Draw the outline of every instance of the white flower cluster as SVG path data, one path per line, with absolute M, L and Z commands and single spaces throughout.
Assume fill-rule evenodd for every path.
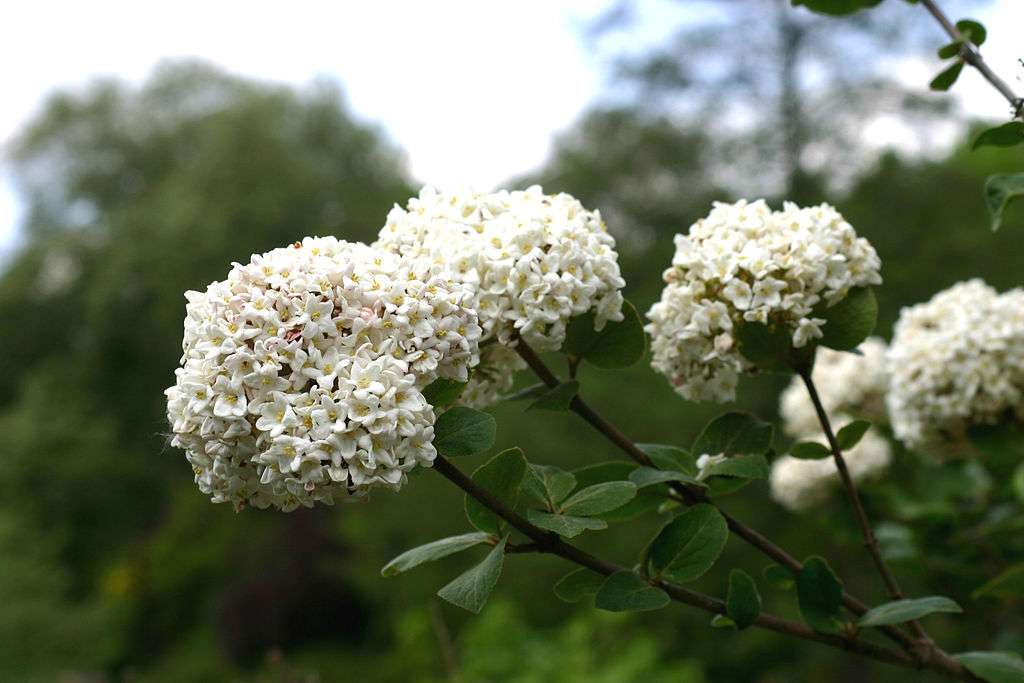
M 896 325 L 888 357 L 891 385 L 887 403 L 895 435 L 910 448 L 924 447 L 945 437 L 960 438 L 971 424 L 994 424 L 1007 417 L 1018 419 L 1024 416 L 1024 290 L 1016 289 L 999 294 L 978 278 L 956 285 L 935 295 L 929 302 L 904 308 Z
M 769 480 L 771 495 L 777 502 L 794 512 L 804 511 L 826 499 L 840 478 L 832 457 L 815 460 L 798 459 L 785 454 L 773 462 Z M 874 430 L 869 430 L 853 448 L 844 451 L 844 457 L 852 479 L 857 482 L 870 477 L 887 468 L 891 459 L 891 450 L 888 441 Z M 822 436 L 809 439 L 827 445 Z
M 888 384 L 885 342 L 879 338 L 868 338 L 858 348 L 859 354 L 844 352 L 823 348 L 817 350 L 812 377 L 822 403 L 834 427 L 838 428 L 852 421 L 854 417 L 870 419 L 876 424 L 885 421 L 884 401 Z M 840 479 L 832 457 L 816 460 L 804 460 L 785 455 L 773 461 L 769 482 L 773 498 L 792 511 L 800 511 L 824 500 Z M 780 412 L 785 432 L 798 441 L 814 441 L 827 445 L 815 410 L 802 381 L 795 377 L 780 397 Z M 855 447 L 845 450 L 843 454 L 854 482 L 876 475 L 888 467 L 892 456 L 890 443 L 872 426 Z
M 472 287 L 476 294 L 475 306 L 484 334 L 481 340 L 514 346 L 517 334 L 539 351 L 557 350 L 563 343 L 569 318 L 593 310 L 596 328 L 622 319 L 622 280 L 613 241 L 597 211 L 589 211 L 568 194 L 546 195 L 535 185 L 524 191 L 474 192 L 440 192 L 426 187 L 404 207 L 394 207 L 374 246 L 411 258 L 445 266 L 456 280 Z M 516 354 L 505 351 L 487 354 L 463 399 L 478 405 L 494 399 L 508 385 L 515 370 L 524 366 Z
M 812 317 L 812 309 L 823 300 L 829 306 L 844 298 L 851 288 L 880 283 L 880 261 L 873 247 L 828 204 L 804 209 L 788 202 L 781 211 L 772 211 L 763 200 L 732 204 L 716 203 L 708 216 L 691 226 L 688 234 L 675 236 L 676 251 L 670 268 L 664 272 L 665 287 L 660 300 L 648 312 L 653 357 L 652 366 L 668 378 L 682 396 L 691 400 L 732 401 L 739 375 L 751 368 L 735 347 L 734 328 L 745 321 L 779 325 L 792 332 L 793 346 L 800 347 L 822 336 L 823 319 Z
M 854 415 L 859 418 L 869 419 L 876 424 L 887 421 L 884 402 L 888 384 L 886 361 L 887 346 L 882 338 L 872 337 L 860 343 L 857 353 L 842 352 L 822 347 L 817 350 L 812 378 L 826 412 L 834 422 L 841 416 Z M 781 395 L 779 408 L 784 430 L 791 436 L 798 439 L 821 431 L 819 420 L 802 380 L 795 376 Z
M 168 416 L 174 434 L 172 444 L 185 450 L 200 489 L 215 501 L 288 510 L 318 502 L 332 503 L 335 495 L 356 495 L 377 484 L 397 489 L 414 466 L 431 464 L 436 454 L 432 444 L 434 412 L 419 390 L 438 376 L 464 381 L 477 358 L 481 332 L 465 286 L 450 281 L 441 269 L 358 244 L 327 238 L 312 238 L 252 258 L 247 265 L 235 264 L 225 281 L 211 283 L 205 292 L 188 291 L 182 357 L 175 386 L 167 388 Z

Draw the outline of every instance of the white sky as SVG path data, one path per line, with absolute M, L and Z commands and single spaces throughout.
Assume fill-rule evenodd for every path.
M 113 74 L 140 83 L 156 62 L 169 57 L 199 56 L 241 74 L 301 85 L 323 75 L 340 81 L 354 110 L 363 118 L 378 122 L 407 154 L 414 177 L 438 185 L 470 184 L 484 189 L 543 163 L 553 135 L 569 126 L 601 90 L 604 65 L 589 54 L 579 32 L 584 21 L 607 3 L 584 0 L 519 0 L 515 3 L 477 0 L 327 2 L 294 0 L 290 3 L 225 0 L 178 0 L 174 3 L 104 0 L 85 2 L 32 1 L 6 5 L 0 35 L 0 64 L 4 101 L 0 111 L 0 141 L 7 141 L 40 107 L 45 96 L 56 88 L 81 87 L 98 74 Z M 1017 59 L 1024 56 L 1024 0 L 997 0 L 977 17 L 990 28 L 984 54 L 995 70 L 1023 91 Z M 975 73 L 965 73 L 954 92 L 969 113 L 996 118 L 1005 115 L 1006 105 Z M 0 167 L 0 254 L 12 246 L 20 212 L 18 201 Z M 936 61 L 898 64 L 900 79 L 918 87 L 938 71 Z M 655 42 L 672 23 L 654 20 L 643 34 Z

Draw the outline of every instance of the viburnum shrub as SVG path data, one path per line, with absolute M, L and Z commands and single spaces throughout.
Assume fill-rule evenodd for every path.
M 215 502 L 287 510 L 402 486 L 413 468 L 431 468 L 464 492 L 468 529 L 402 553 L 381 570 L 387 577 L 480 545 L 487 551 L 480 562 L 438 590 L 440 598 L 478 613 L 498 582 L 506 553 L 536 552 L 557 555 L 575 567 L 552 587 L 558 598 L 613 611 L 661 609 L 676 601 L 711 614 L 713 627 L 760 627 L 894 665 L 927 670 L 957 680 L 1022 681 L 1024 661 L 1008 651 L 949 653 L 929 636 L 922 619 L 962 608 L 948 596 L 904 596 L 856 487 L 919 450 L 934 467 L 953 461 L 964 481 L 1009 480 L 1013 495 L 993 494 L 997 521 L 1022 515 L 1024 467 L 1018 454 L 989 456 L 992 433 L 1014 429 L 1024 415 L 1024 291 L 996 292 L 977 279 L 956 285 L 925 303 L 904 309 L 888 347 L 874 333 L 882 265 L 874 248 L 831 205 L 770 207 L 764 200 L 719 203 L 675 240 L 675 254 L 664 273 L 665 287 L 644 321 L 624 298 L 615 242 L 600 216 L 572 197 L 531 188 L 523 191 L 439 192 L 429 188 L 390 213 L 372 246 L 312 237 L 233 265 L 224 280 L 187 294 L 183 352 L 175 384 L 165 392 L 174 445 L 184 449 L 200 490 Z M 643 357 L 649 340 L 652 365 L 685 400 L 731 401 L 745 373 L 789 373 L 793 380 L 780 399 L 784 438 L 776 439 L 771 425 L 750 414 L 728 411 L 711 421 L 692 445 L 636 443 L 585 401 L 578 371 L 582 363 L 610 370 L 634 365 Z M 773 499 L 795 513 L 816 509 L 842 489 L 889 601 L 874 606 L 851 593 L 821 555 L 799 559 L 725 510 L 723 497 L 758 479 L 768 479 Z M 516 447 L 500 452 L 468 476 L 452 462 L 493 446 L 495 419 L 477 408 L 513 398 L 530 400 L 529 407 L 576 414 L 622 452 L 624 459 L 569 471 L 534 460 Z M 660 516 L 661 530 L 638 546 L 640 556 L 619 562 L 583 551 L 572 539 L 643 515 Z M 707 595 L 686 586 L 714 568 L 730 535 L 750 545 L 773 562 L 760 581 L 740 568 L 730 568 L 725 596 Z M 982 70 L 978 24 L 946 22 L 956 43 L 951 56 Z M 801 622 L 763 612 L 763 585 L 792 585 Z M 977 595 L 1017 598 L 1024 565 L 1016 565 L 977 589 Z M 808 8 L 838 15 L 876 4 L 877 0 L 801 0 Z M 515 373 L 528 369 L 539 383 L 510 397 Z M 563 355 L 567 373 L 559 378 L 538 352 Z M 930 0 L 920 3 L 943 18 Z

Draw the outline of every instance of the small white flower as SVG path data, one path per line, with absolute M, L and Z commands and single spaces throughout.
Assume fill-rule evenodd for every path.
M 175 385 L 166 391 L 169 422 L 174 433 L 172 444 L 185 450 L 199 488 L 216 502 L 289 510 L 363 493 L 372 486 L 400 487 L 411 468 L 430 465 L 435 455 L 430 444 L 435 413 L 420 391 L 438 376 L 463 380 L 479 359 L 480 324 L 471 307 L 474 291 L 447 276 L 439 265 L 332 238 L 307 238 L 300 243 L 253 257 L 247 265 L 235 264 L 225 281 L 212 283 L 205 292 L 187 292 L 182 358 Z
M 651 337 L 652 366 L 667 377 L 678 393 L 691 400 L 729 401 L 734 398 L 738 375 L 752 369 L 732 342 L 734 326 L 749 323 L 779 325 L 791 333 L 794 346 L 802 347 L 823 336 L 825 320 L 811 317 L 812 309 L 823 300 L 832 304 L 842 299 L 851 288 L 879 284 L 880 261 L 874 249 L 830 205 L 802 208 L 788 202 L 781 211 L 772 211 L 764 201 L 715 204 L 709 215 L 690 226 L 689 234 L 675 236 L 676 251 L 670 268 L 664 272 L 665 285 L 660 300 L 646 313 L 650 322 L 645 328 Z
M 1019 420 L 1024 414 L 1024 290 L 1016 289 L 1000 294 L 979 279 L 960 283 L 935 295 L 929 302 L 904 308 L 896 325 L 888 356 L 891 385 L 887 402 L 895 435 L 910 448 L 926 447 L 946 438 L 960 436 L 973 424 L 995 424 L 1008 418 Z
M 440 192 L 426 187 L 403 208 L 394 207 L 374 246 L 421 262 L 444 265 L 455 280 L 471 289 L 473 301 L 466 304 L 478 311 L 479 327 L 444 325 L 430 342 L 443 349 L 453 330 L 459 339 L 514 345 L 518 336 L 540 351 L 557 350 L 563 343 L 569 318 L 593 310 L 597 330 L 610 321 L 622 320 L 622 280 L 614 242 L 597 211 L 589 211 L 568 194 L 547 195 L 537 186 L 522 191 L 485 193 L 469 192 Z M 495 400 L 522 363 L 514 353 L 486 353 L 461 400 L 478 405 Z
M 727 460 L 727 456 L 723 454 L 712 455 L 710 454 L 703 454 L 696 459 L 696 465 L 698 469 L 697 480 L 702 481 L 711 475 L 709 471 L 711 467 Z

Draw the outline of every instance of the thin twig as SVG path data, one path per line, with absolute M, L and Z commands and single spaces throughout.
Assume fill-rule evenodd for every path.
M 953 40 L 961 44 L 960 57 L 979 72 L 1011 105 L 1014 118 L 1024 117 L 1024 98 L 1018 96 L 1012 88 L 996 74 L 990 68 L 981 55 L 977 47 L 967 41 L 959 30 L 933 0 L 921 0 L 921 3 Z
M 629 570 L 625 567 L 598 558 L 564 541 L 558 535 L 535 526 L 494 495 L 474 482 L 443 456 L 437 455 L 433 468 L 462 490 L 509 523 L 512 527 L 532 540 L 541 552 L 556 555 L 604 576 Z M 880 661 L 910 668 L 919 668 L 920 663 L 905 653 L 891 648 L 860 640 L 853 636 L 817 632 L 802 624 L 767 614 L 762 614 L 752 623 L 756 626 L 806 640 L 820 643 Z M 649 582 L 665 591 L 673 600 L 716 614 L 726 615 L 726 606 L 722 601 L 662 579 L 652 578 Z M 977 681 L 964 667 L 954 660 L 933 660 L 927 664 L 935 671 L 958 680 Z
M 797 373 L 804 383 L 829 446 L 837 469 L 851 506 L 854 511 L 866 547 L 878 572 L 881 576 L 891 600 L 899 600 L 905 598 L 896 578 L 882 556 L 880 546 L 858 492 L 850 474 L 839 444 L 812 378 L 810 369 L 801 369 Z M 909 623 L 927 651 L 933 649 L 932 642 L 919 621 L 914 620 Z

